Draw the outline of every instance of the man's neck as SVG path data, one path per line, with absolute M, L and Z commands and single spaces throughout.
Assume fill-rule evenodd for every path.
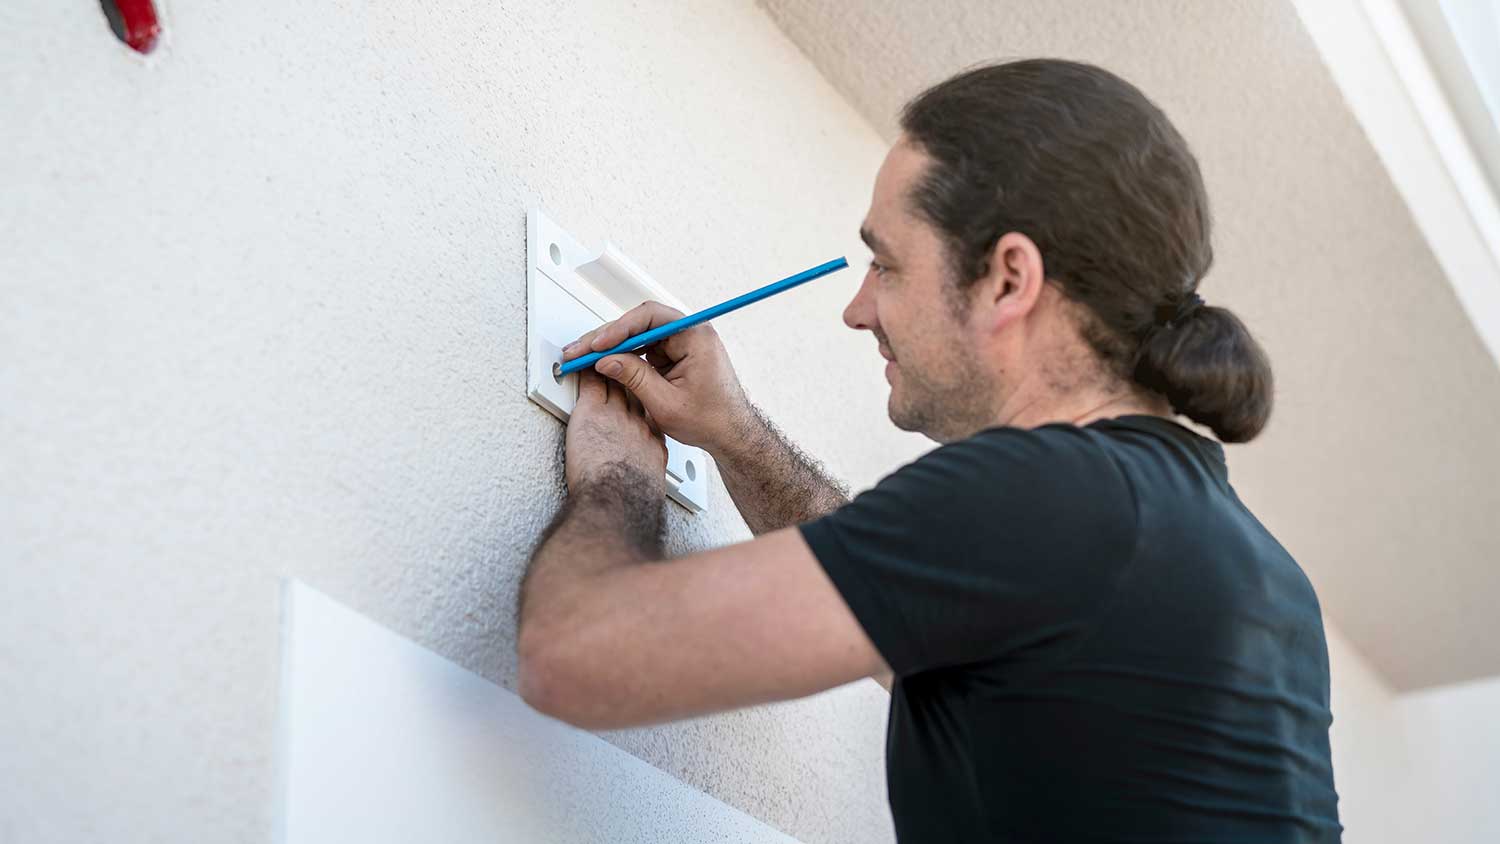
M 1170 406 L 1164 397 L 1146 394 L 1125 385 L 1112 390 L 1085 390 L 1064 394 L 1037 395 L 1028 399 L 1019 397 L 1002 407 L 998 419 L 992 424 L 1029 429 L 1052 423 L 1072 424 L 1081 427 L 1098 420 L 1133 414 L 1154 415 L 1169 419 L 1174 418 Z

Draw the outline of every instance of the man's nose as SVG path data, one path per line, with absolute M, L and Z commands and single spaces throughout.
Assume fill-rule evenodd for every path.
M 869 274 L 867 274 L 853 298 L 843 311 L 843 321 L 849 327 L 856 330 L 870 330 L 876 325 L 875 309 L 869 290 Z

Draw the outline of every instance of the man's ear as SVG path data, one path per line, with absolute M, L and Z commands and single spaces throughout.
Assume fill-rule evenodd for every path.
M 1031 312 L 1037 301 L 1045 284 L 1044 264 L 1038 247 L 1028 236 L 1018 232 L 1008 232 L 998 239 L 992 248 L 986 275 L 974 285 L 975 301 L 971 304 L 982 313 L 989 329 L 996 330 L 1017 322 Z

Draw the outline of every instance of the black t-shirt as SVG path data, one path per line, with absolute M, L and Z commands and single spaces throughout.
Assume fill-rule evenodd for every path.
M 887 732 L 887 792 L 901 842 L 1332 842 L 1341 838 L 1329 751 L 1329 669 L 1319 603 L 1301 568 L 1239 500 L 1229 484 L 1221 445 L 1167 419 L 1137 414 L 1077 426 L 1057 424 L 1030 429 L 998 427 L 938 448 L 898 470 L 839 510 L 801 526 L 803 536 L 895 674 Z

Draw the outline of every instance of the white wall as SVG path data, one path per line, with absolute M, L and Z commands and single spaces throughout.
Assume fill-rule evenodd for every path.
M 1500 842 L 1500 678 L 1403 695 L 1398 707 L 1410 744 L 1414 746 L 1413 778 L 1416 794 L 1410 802 L 1413 812 L 1410 841 L 1424 837 L 1436 841 L 1473 842 Z
M 7 131 L 0 170 L 0 704 L 0 841 L 264 841 L 271 832 L 279 577 L 294 576 L 495 682 L 514 685 L 512 603 L 527 552 L 560 501 L 556 421 L 524 398 L 524 209 L 537 202 L 591 244 L 607 236 L 695 307 L 837 254 L 865 258 L 855 234 L 884 145 L 761 13 L 746 3 L 621 4 L 386 3 L 357 8 L 180 0 L 166 5 L 167 41 L 143 62 L 112 38 L 95 4 L 25 0 L 1 8 L 0 105 Z M 805 841 L 890 841 L 883 768 L 886 693 L 867 681 L 803 701 L 606 737 L 661 769 Z M 1435 802 L 1453 776 L 1494 784 L 1489 687 L 1398 700 L 1333 631 L 1336 769 L 1351 841 L 1458 840 L 1462 818 L 1496 817 L 1487 804 Z M 873 343 L 837 323 L 856 276 L 824 279 L 772 307 L 736 314 L 721 326 L 750 391 L 791 435 L 858 487 L 926 447 L 882 423 L 885 389 Z M 671 550 L 698 549 L 747 535 L 717 484 L 707 518 L 671 509 Z M 1403 837 L 1392 830 L 1452 810 L 1454 838 Z
M 1332 681 L 1331 698 L 1334 717 L 1330 738 L 1333 754 L 1335 785 L 1340 797 L 1340 816 L 1345 828 L 1345 840 L 1354 844 L 1397 844 L 1409 841 L 1444 841 L 1437 838 L 1406 839 L 1408 819 L 1415 807 L 1410 795 L 1411 747 L 1396 695 L 1325 616 Z
M 10 46 L 0 53 L 0 110 L 5 126 L 0 201 L 0 747 L 0 841 L 264 841 L 271 830 L 272 734 L 276 708 L 278 577 L 292 575 L 492 680 L 513 687 L 513 600 L 526 555 L 561 499 L 557 421 L 524 397 L 524 210 L 537 202 L 590 245 L 608 236 L 688 304 L 699 307 L 839 254 L 864 259 L 856 233 L 885 146 L 758 9 L 747 3 L 493 3 L 266 4 L 205 0 L 163 2 L 169 34 L 159 53 L 144 63 L 111 36 L 97 4 L 25 0 L 0 7 Z M 804 841 L 880 841 L 891 837 L 882 766 L 887 695 L 870 680 L 814 699 L 661 728 L 610 734 L 613 743 Z M 868 484 L 922 443 L 881 424 L 885 388 L 873 340 L 841 328 L 838 315 L 859 277 L 846 272 L 725 320 L 722 328 L 751 394 L 797 439 L 855 484 Z M 669 546 L 679 552 L 748 535 L 718 485 L 706 518 L 672 507 Z
M 1331 736 L 1336 781 L 1347 842 L 1361 843 L 1443 842 L 1485 844 L 1500 840 L 1500 773 L 1500 678 L 1398 695 L 1370 667 L 1335 626 L 1327 625 L 1333 682 L 1332 703 L 1335 718 Z

